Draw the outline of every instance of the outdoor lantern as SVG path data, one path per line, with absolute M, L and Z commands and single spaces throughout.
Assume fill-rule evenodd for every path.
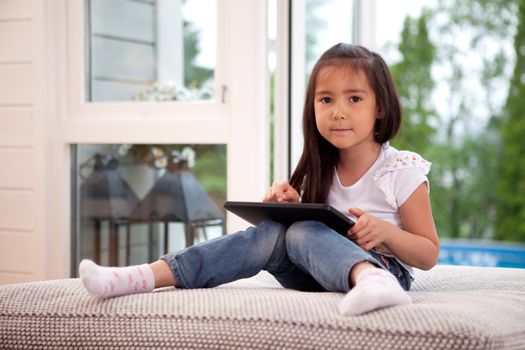
M 189 169 L 187 160 L 179 160 L 176 164 L 169 158 L 165 173 L 155 182 L 153 187 L 140 202 L 129 218 L 131 223 L 149 223 L 149 240 L 152 241 L 152 223 L 164 223 L 164 252 L 167 253 L 169 236 L 169 222 L 179 222 L 184 224 L 186 246 L 194 245 L 196 228 L 204 229 L 208 226 L 217 225 L 224 226 L 224 214 L 210 197 Z
M 136 206 L 139 201 L 136 195 L 118 171 L 118 161 L 111 156 L 98 153 L 92 157 L 94 164 L 92 173 L 82 181 L 80 188 L 80 214 L 83 219 L 93 220 L 95 225 L 94 252 L 94 260 L 100 264 L 101 241 L 100 236 L 101 222 L 107 219 L 109 227 L 109 264 L 112 266 L 118 266 L 119 245 L 119 238 L 118 229 L 120 224 L 126 224 L 131 212 Z

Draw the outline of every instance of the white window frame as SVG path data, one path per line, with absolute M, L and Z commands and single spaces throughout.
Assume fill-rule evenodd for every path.
M 65 122 L 65 134 L 67 142 L 76 143 L 81 139 L 85 142 L 130 143 L 145 143 L 155 141 L 162 143 L 169 143 L 176 139 L 178 143 L 227 143 L 229 137 L 227 120 L 230 104 L 226 103 L 226 96 L 222 96 L 223 89 L 227 87 L 229 56 L 219 49 L 224 47 L 230 34 L 224 20 L 228 15 L 228 8 L 220 3 L 231 3 L 232 1 L 218 0 L 217 12 L 217 64 L 215 68 L 215 85 L 216 97 L 213 101 L 171 102 L 162 103 L 150 102 L 90 102 L 85 100 L 86 75 L 85 30 L 85 3 L 81 0 L 67 1 L 67 46 L 68 60 L 67 83 L 67 116 Z M 115 129 L 122 130 L 115 134 Z
M 355 11 L 354 12 L 355 15 L 354 20 L 355 25 L 354 42 L 355 44 L 362 45 L 372 50 L 376 50 L 376 0 L 354 0 Z
M 290 52 L 290 4 L 291 0 L 276 0 L 277 21 L 276 40 L 275 45 L 276 57 L 274 95 L 275 106 L 274 115 L 274 178 L 277 181 L 285 181 L 289 179 L 290 175 L 290 120 L 291 116 L 290 105 L 290 68 L 289 64 Z
M 292 22 L 290 25 L 291 31 L 291 39 L 292 43 L 291 47 L 290 88 L 291 89 L 290 98 L 291 113 L 290 120 L 290 159 L 291 173 L 295 169 L 302 153 L 303 145 L 303 140 L 302 122 L 305 92 L 306 92 L 306 84 L 304 80 L 304 76 L 306 68 L 305 54 L 305 36 L 306 30 L 305 26 L 306 4 L 305 0 L 292 0 L 291 10 L 292 12 L 290 17 Z

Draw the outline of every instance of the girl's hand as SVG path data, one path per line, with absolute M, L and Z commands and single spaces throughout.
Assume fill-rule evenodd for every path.
M 372 215 L 357 208 L 350 208 L 348 212 L 357 217 L 357 221 L 353 227 L 348 232 L 350 239 L 364 249 L 369 250 L 379 245 L 387 239 L 387 228 L 384 221 L 381 220 Z
M 300 197 L 298 193 L 290 184 L 286 182 L 282 182 L 278 183 L 276 182 L 269 188 L 267 192 L 262 201 L 265 202 L 299 202 Z

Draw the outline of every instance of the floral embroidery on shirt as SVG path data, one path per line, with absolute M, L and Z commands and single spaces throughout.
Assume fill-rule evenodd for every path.
M 431 163 L 422 158 L 421 156 L 416 153 L 408 151 L 399 151 L 394 155 L 384 160 L 374 176 L 374 181 L 378 187 L 385 195 L 387 203 L 395 209 L 399 208 L 398 207 L 392 185 L 392 173 L 398 170 L 410 168 L 418 168 L 422 170 L 424 175 L 427 175 L 430 169 Z

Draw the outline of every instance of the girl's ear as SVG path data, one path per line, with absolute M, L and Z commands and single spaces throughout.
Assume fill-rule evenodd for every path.
M 383 114 L 380 106 L 377 106 L 377 115 L 376 119 L 381 119 L 385 116 Z

